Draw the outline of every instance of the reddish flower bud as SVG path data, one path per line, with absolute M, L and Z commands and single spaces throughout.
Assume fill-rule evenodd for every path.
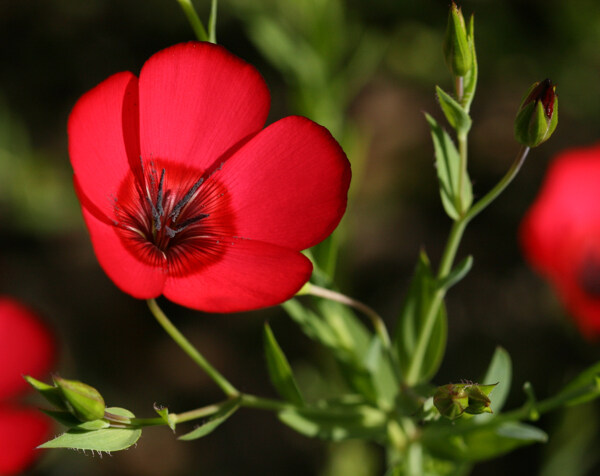
M 548 78 L 543 81 L 537 82 L 530 88 L 521 104 L 520 108 L 515 121 L 515 136 L 518 142 L 529 147 L 536 147 L 548 139 L 556 128 L 558 119 L 558 99 L 556 93 L 556 87 Z

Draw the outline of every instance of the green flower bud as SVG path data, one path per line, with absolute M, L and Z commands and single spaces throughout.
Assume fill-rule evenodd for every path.
M 484 385 L 474 384 L 465 387 L 465 391 L 468 397 L 468 405 L 464 412 L 469 414 L 492 413 L 491 405 L 491 401 L 489 397 L 490 393 L 497 384 Z
M 464 76 L 470 71 L 473 66 L 474 61 L 472 44 L 473 38 L 469 35 L 461 9 L 453 2 L 451 6 L 448 18 L 448 23 L 443 43 L 443 50 L 446 63 L 451 72 L 455 76 Z
M 530 88 L 520 106 L 515 122 L 515 136 L 517 141 L 522 144 L 529 147 L 536 147 L 548 139 L 556 128 L 558 120 L 558 99 L 555 91 L 556 87 L 548 78 L 543 81 L 537 82 Z
M 464 385 L 460 384 L 449 384 L 438 388 L 437 389 L 433 398 L 434 405 L 442 415 L 450 419 L 455 419 L 461 416 L 468 406 L 469 403 L 468 396 L 464 389 Z
M 79 381 L 63 379 L 59 377 L 54 377 L 53 379 L 57 387 L 61 390 L 64 400 L 72 414 L 77 417 L 80 421 L 90 421 L 103 418 L 105 410 L 105 403 L 100 393 L 94 388 Z

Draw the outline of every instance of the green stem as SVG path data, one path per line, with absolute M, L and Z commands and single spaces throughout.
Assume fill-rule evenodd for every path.
M 308 294 L 344 304 L 360 311 L 364 314 L 371 320 L 374 330 L 380 338 L 384 346 L 389 349 L 391 346 L 391 341 L 387 329 L 383 320 L 375 310 L 363 303 L 348 296 L 335 291 L 320 287 L 310 283 L 308 283 L 302 289 L 300 294 Z
M 465 185 L 465 181 L 467 180 L 467 133 L 461 133 L 457 135 L 459 150 L 459 175 L 458 179 L 457 202 L 457 209 L 461 217 L 464 213 L 465 209 L 465 203 L 463 203 L 463 189 Z
M 199 41 L 208 41 L 210 40 L 202 22 L 196 12 L 191 0 L 177 0 L 184 12 L 188 20 L 194 31 L 196 36 Z
M 171 322 L 166 315 L 160 308 L 154 299 L 149 299 L 147 303 L 150 310 L 158 322 L 169 335 L 190 358 L 209 375 L 209 376 L 223 391 L 228 397 L 237 397 L 240 393 L 222 374 L 218 372 Z
M 448 275 L 453 265 L 461 239 L 469 222 L 499 196 L 512 181 L 520 169 L 529 151 L 529 147 L 521 147 L 512 165 L 503 178 L 483 197 L 477 202 L 461 217 L 454 222 L 442 257 L 437 275 L 439 281 Z M 445 289 L 438 289 L 431 300 L 425 319 L 406 377 L 406 383 L 411 386 L 418 382 L 427 348 L 445 293 Z
M 470 221 L 484 209 L 503 192 L 505 188 L 509 185 L 518 173 L 526 158 L 529 152 L 530 148 L 526 146 L 522 146 L 519 151 L 511 167 L 505 175 L 495 187 L 493 188 L 470 209 L 465 216 L 466 221 Z

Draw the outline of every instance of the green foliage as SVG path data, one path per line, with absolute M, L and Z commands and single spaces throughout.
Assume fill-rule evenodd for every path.
M 458 134 L 466 134 L 471 129 L 472 121 L 466 110 L 451 96 L 438 86 L 436 87 L 437 96 L 442 110 L 449 124 L 456 130 Z
M 402 373 L 406 374 L 410 366 L 434 295 L 440 289 L 433 274 L 429 260 L 425 252 L 421 251 L 417 265 L 395 329 L 394 342 L 397 352 Z M 442 360 L 446 345 L 447 331 L 447 319 L 445 307 L 443 302 L 436 318 L 431 337 L 428 342 L 420 372 L 417 378 L 416 382 L 426 382 L 436 373 Z
M 386 416 L 381 410 L 359 401 L 353 402 L 332 401 L 320 403 L 318 406 L 285 410 L 278 414 L 281 421 L 303 435 L 336 441 L 352 438 L 359 438 L 373 440 L 381 440 L 385 436 Z
M 137 442 L 141 435 L 142 429 L 118 428 L 103 428 L 105 429 L 91 430 L 71 429 L 65 433 L 41 445 L 40 448 L 63 448 L 104 452 L 120 451 L 129 448 Z M 133 418 L 134 414 L 122 408 L 113 407 L 106 410 L 111 413 L 125 417 Z
M 270 378 L 273 385 L 281 396 L 290 402 L 300 406 L 304 406 L 304 401 L 296 383 L 292 370 L 285 355 L 277 342 L 273 333 L 269 325 L 265 323 L 264 330 L 264 349 Z
M 200 426 L 196 428 L 192 431 L 177 438 L 180 440 L 188 441 L 198 439 L 206 436 L 211 433 L 237 411 L 240 406 L 240 400 L 236 398 L 229 401 L 217 412 L 208 420 Z
M 498 382 L 494 389 L 492 400 L 492 408 L 496 413 L 501 411 L 508 396 L 510 390 L 512 378 L 512 364 L 510 356 L 506 350 L 501 347 L 497 347 L 486 372 L 481 382 Z
M 446 212 L 454 221 L 461 217 L 461 210 L 458 208 L 461 203 L 464 210 L 468 208 L 472 202 L 472 185 L 466 173 L 462 184 L 462 190 L 459 191 L 461 168 L 459 153 L 450 137 L 446 131 L 442 129 L 434 118 L 428 114 L 425 114 L 430 127 L 435 150 L 436 166 L 440 189 L 440 193 L 443 205 Z
M 174 418 L 172 417 L 174 416 L 169 413 L 168 408 L 159 406 L 155 404 L 154 405 L 154 409 L 157 413 L 163 420 L 171 429 L 171 430 L 175 431 L 176 424 Z

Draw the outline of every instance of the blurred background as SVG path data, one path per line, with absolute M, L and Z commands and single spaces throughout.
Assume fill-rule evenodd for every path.
M 0 293 L 12 295 L 38 310 L 55 330 L 62 344 L 58 373 L 85 381 L 100 389 L 109 405 L 124 406 L 140 416 L 152 416 L 155 401 L 179 413 L 220 399 L 219 391 L 159 328 L 144 304 L 120 292 L 104 274 L 95 259 L 72 187 L 66 132 L 68 112 L 82 94 L 118 70 L 138 73 L 144 61 L 158 49 L 195 38 L 176 0 L 28 0 L 1 0 L 0 5 Z M 434 97 L 434 85 L 453 88 L 440 52 L 449 0 L 260 0 L 223 0 L 219 3 L 218 42 L 260 69 L 272 92 L 271 122 L 291 113 L 304 114 L 330 128 L 347 152 L 355 171 L 349 210 L 342 227 L 337 282 L 343 291 L 374 307 L 393 326 L 421 246 L 437 264 L 450 226 L 439 201 L 430 137 L 422 111 L 443 119 Z M 582 369 L 600 359 L 600 343 L 586 342 L 563 311 L 551 289 L 524 264 L 516 239 L 519 223 L 538 190 L 550 158 L 564 148 L 592 144 L 600 140 L 600 3 L 594 0 L 477 0 L 461 2 L 465 16 L 475 11 L 475 32 L 480 80 L 472 110 L 469 165 L 475 196 L 481 196 L 506 172 L 518 148 L 513 138 L 513 120 L 523 94 L 533 82 L 548 77 L 558 84 L 560 124 L 551 140 L 533 152 L 509 190 L 469 226 L 458 256 L 473 255 L 476 263 L 469 276 L 448 294 L 449 344 L 436 384 L 477 378 L 482 374 L 497 344 L 507 348 L 514 361 L 514 381 L 507 409 L 523 403 L 522 384 L 531 380 L 539 399 L 549 395 Z M 31 475 L 268 475 L 369 476 L 383 473 L 380 449 L 354 442 L 335 444 L 300 437 L 269 413 L 244 409 L 206 439 L 179 443 L 167 428 L 148 428 L 135 448 L 101 458 L 65 450 L 47 453 Z M 301 381 L 317 390 L 331 364 L 279 308 L 237 315 L 206 315 L 160 301 L 174 322 L 240 390 L 273 397 L 261 348 L 262 322 L 269 320 Z M 548 444 L 529 447 L 475 468 L 473 475 L 598 475 L 599 404 L 591 405 L 542 418 L 538 424 L 552 436 Z M 207 18 L 209 0 L 195 2 L 203 19 Z

